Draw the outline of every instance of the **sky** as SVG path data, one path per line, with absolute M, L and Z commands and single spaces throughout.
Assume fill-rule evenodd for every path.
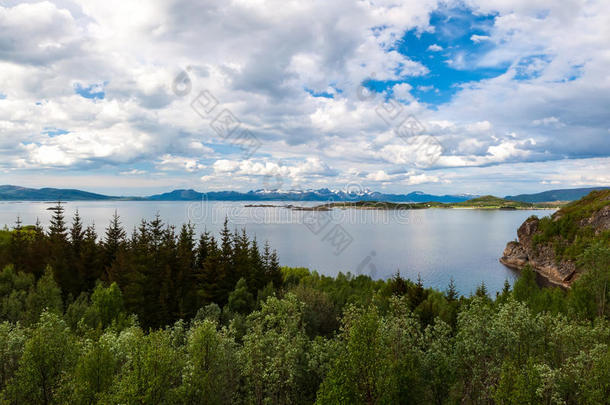
M 362 188 L 395 193 L 421 191 L 444 194 L 470 193 L 503 195 L 588 186 L 610 186 L 610 9 L 606 0 L 423 0 L 383 1 L 146 0 L 19 1 L 0 1 L 0 183 L 32 187 L 76 188 L 116 195 L 145 195 L 177 189 L 218 190 Z

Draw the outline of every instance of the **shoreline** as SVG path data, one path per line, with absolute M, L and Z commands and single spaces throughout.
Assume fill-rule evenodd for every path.
M 528 263 L 536 275 L 536 281 L 539 286 L 544 287 L 558 287 L 564 290 L 569 290 L 571 286 L 563 282 L 555 280 L 544 274 L 538 269 L 529 263 Z M 506 267 L 515 271 L 518 271 L 520 276 L 525 266 L 521 266 L 516 264 L 511 264 L 502 257 L 499 258 L 499 262 Z

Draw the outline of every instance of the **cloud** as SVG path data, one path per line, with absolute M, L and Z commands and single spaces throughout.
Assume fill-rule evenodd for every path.
M 196 159 L 188 158 L 180 156 L 175 156 L 167 154 L 162 156 L 160 160 L 157 164 L 157 166 L 160 170 L 175 171 L 179 171 L 194 172 L 199 171 L 206 168 L 206 165 L 199 163 Z
M 477 43 L 484 41 L 490 40 L 490 36 L 484 35 L 480 35 L 475 34 L 471 35 L 470 39 L 472 42 Z
M 464 44 L 446 44 L 441 33 L 447 21 L 431 20 L 431 12 L 446 12 L 454 3 L 427 1 L 334 2 L 218 1 L 155 0 L 143 3 L 89 0 L 77 3 L 68 1 L 12 2 L 0 8 L 0 168 L 12 176 L 68 172 L 82 177 L 101 169 L 117 176 L 146 172 L 164 179 L 181 172 L 182 182 L 197 186 L 201 177 L 212 186 L 241 189 L 278 172 L 293 184 L 331 186 L 357 179 L 398 190 L 424 179 L 430 187 L 461 184 L 449 175 L 485 183 L 476 168 L 496 173 L 497 184 L 515 182 L 516 164 L 536 164 L 541 172 L 559 164 L 569 168 L 572 161 L 596 161 L 610 156 L 608 139 L 610 94 L 607 66 L 610 62 L 610 14 L 603 0 L 571 3 L 517 0 L 463 1 L 462 13 L 473 21 L 486 16 L 489 26 L 464 33 Z M 254 156 L 245 156 L 237 143 L 215 131 L 211 122 L 226 108 L 263 144 Z M 401 139 L 395 132 L 400 120 L 387 122 L 378 115 L 380 105 L 392 98 L 398 101 L 401 117 L 412 115 L 424 124 L 425 131 L 412 139 Z M 192 99 L 205 88 L 220 104 L 208 117 L 201 117 L 190 106 Z M 591 165 L 572 182 L 606 181 L 607 161 Z M 173 91 L 174 78 L 183 70 L 190 80 L 191 93 L 181 96 Z M 414 46 L 401 42 L 407 31 L 431 36 L 413 55 Z M 434 105 L 431 98 L 446 80 L 455 92 L 448 101 Z M 527 189 L 532 181 L 559 181 L 553 176 L 525 172 L 520 184 Z M 497 72 L 479 77 L 471 73 L 479 69 Z M 362 83 L 368 83 L 378 91 L 366 93 Z M 437 75 L 440 63 L 449 74 Z
M 549 126 L 557 128 L 561 128 L 566 126 L 565 124 L 561 122 L 558 118 L 552 116 L 550 117 L 546 117 L 542 119 L 538 119 L 531 122 L 535 126 Z

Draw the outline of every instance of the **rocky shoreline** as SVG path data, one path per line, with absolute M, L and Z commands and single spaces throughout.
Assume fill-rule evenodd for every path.
M 533 238 L 538 229 L 539 218 L 534 217 L 530 217 L 521 225 L 518 231 L 518 241 L 511 241 L 507 245 L 500 260 L 501 263 L 513 269 L 522 270 L 526 265 L 530 265 L 533 269 L 552 284 L 568 288 L 573 281 L 576 271 L 576 264 L 570 261 L 557 260 L 555 254 L 553 247 L 548 244 L 534 247 Z
M 521 270 L 528 265 L 551 284 L 567 288 L 579 277 L 579 270 L 575 261 L 558 257 L 553 243 L 556 239 L 540 243 L 535 243 L 535 236 L 543 233 L 540 229 L 540 219 L 534 216 L 527 219 L 517 230 L 518 239 L 507 243 L 502 256 L 499 261 L 506 266 L 513 269 Z M 598 206 L 584 217 L 573 219 L 579 229 L 591 228 L 595 236 L 610 230 L 610 202 L 609 197 L 603 197 L 603 206 Z M 556 222 L 561 220 L 566 213 L 563 208 L 551 215 L 551 221 Z M 566 215 L 566 220 L 573 221 L 570 217 Z M 566 242 L 560 238 L 560 242 Z

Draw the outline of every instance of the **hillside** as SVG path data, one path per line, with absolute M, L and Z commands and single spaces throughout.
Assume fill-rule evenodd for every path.
M 520 269 L 529 264 L 540 274 L 552 282 L 567 287 L 576 279 L 581 271 L 578 264 L 578 259 L 583 252 L 596 241 L 610 246 L 610 190 L 592 191 L 585 197 L 562 208 L 549 217 L 539 218 L 535 216 L 528 218 L 521 226 L 518 231 L 518 241 L 509 242 L 500 261 L 507 266 Z
M 534 208 L 534 205 L 530 203 L 519 202 L 515 201 L 511 201 L 497 197 L 488 195 L 462 202 L 453 204 L 451 206 L 458 207 L 485 208 L 494 209 L 529 209 Z
M 74 189 L 63 189 L 49 188 L 35 189 L 9 185 L 0 186 L 0 200 L 11 201 L 55 201 L 59 200 L 63 201 L 104 200 L 115 199 L 116 197 L 107 196 Z
M 506 196 L 505 199 L 515 201 L 534 203 L 540 202 L 563 201 L 574 201 L 582 198 L 593 191 L 599 190 L 610 189 L 609 187 L 598 187 L 594 188 L 561 189 L 551 190 L 533 194 L 524 194 L 513 196 Z

